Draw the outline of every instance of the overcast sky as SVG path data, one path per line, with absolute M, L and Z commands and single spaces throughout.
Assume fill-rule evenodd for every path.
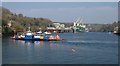
M 55 22 L 74 22 L 77 18 L 81 17 L 82 18 L 84 23 L 113 23 L 113 22 L 118 20 L 118 3 L 116 2 L 3 2 L 2 5 L 3 7 L 8 8 L 11 12 L 16 13 L 21 13 L 25 16 L 34 17 L 40 17 L 47 18 Z

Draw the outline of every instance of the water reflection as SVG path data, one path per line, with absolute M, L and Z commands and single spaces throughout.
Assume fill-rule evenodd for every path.
M 36 41 L 24 40 L 12 40 L 14 44 L 20 44 L 24 46 L 24 45 L 29 46 L 36 46 L 34 47 L 41 46 L 45 46 L 47 43 L 49 47 L 54 47 L 58 48 L 59 45 L 58 42 L 48 41 Z

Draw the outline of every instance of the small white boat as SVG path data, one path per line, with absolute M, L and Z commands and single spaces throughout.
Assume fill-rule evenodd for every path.
M 43 32 L 41 31 L 37 32 L 37 33 L 41 34 Z
M 44 32 L 46 34 L 51 34 L 51 32 L 46 32 L 48 31 Z

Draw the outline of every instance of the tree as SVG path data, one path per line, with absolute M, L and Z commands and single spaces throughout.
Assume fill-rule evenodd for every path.
M 3 25 L 2 26 L 8 28 L 3 28 L 5 34 L 6 32 L 6 30 L 10 30 L 14 31 L 12 30 L 18 31 L 22 31 L 23 29 L 23 31 L 28 29 L 29 25 L 30 23 L 31 25 L 31 30 L 36 32 L 37 31 L 39 30 L 39 27 L 41 27 L 43 32 L 44 31 L 45 31 L 47 26 L 49 25 L 53 25 L 52 21 L 48 19 L 44 18 L 33 18 L 25 16 L 22 15 L 24 14 L 15 14 L 9 11 L 8 9 L 4 8 L 2 10 L 2 18 L 3 16 L 2 21 Z M 7 25 L 9 21 L 13 20 L 11 21 L 13 21 L 12 26 L 13 27 L 6 27 L 9 26 Z

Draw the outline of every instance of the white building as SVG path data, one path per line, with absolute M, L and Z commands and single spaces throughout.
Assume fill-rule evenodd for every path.
M 55 28 L 59 28 L 60 27 L 60 23 L 53 23 L 55 26 Z
M 52 23 L 54 24 L 56 29 L 66 28 L 65 27 L 65 25 L 60 23 Z
M 65 25 L 64 24 L 60 24 L 61 29 L 62 28 L 65 28 Z

